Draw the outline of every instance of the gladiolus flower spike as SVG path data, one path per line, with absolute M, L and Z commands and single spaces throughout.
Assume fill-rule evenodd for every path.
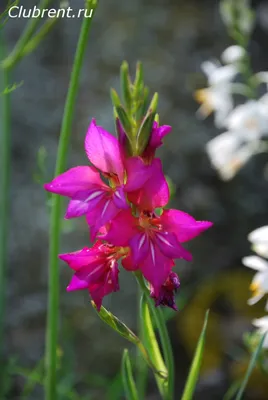
M 162 145 L 162 138 L 172 130 L 170 126 L 160 126 L 155 122 L 146 148 L 137 156 L 130 156 L 124 147 L 123 132 L 119 140 L 99 126 L 93 118 L 86 135 L 85 144 L 85 152 L 92 166 L 77 166 L 58 176 L 44 186 L 46 190 L 70 198 L 65 219 L 85 216 L 90 229 L 91 241 L 97 240 L 91 248 L 86 247 L 81 250 L 58 256 L 74 270 L 74 274 L 67 289 L 69 291 L 87 289 L 99 311 L 104 296 L 119 290 L 119 260 L 126 271 L 140 270 L 150 286 L 150 292 L 156 306 L 163 305 L 176 309 L 174 294 L 180 285 L 179 277 L 173 272 L 174 259 L 184 259 L 190 261 L 193 257 L 181 244 L 192 239 L 210 227 L 213 223 L 205 221 L 198 221 L 182 211 L 165 209 L 160 216 L 155 213 L 155 209 L 165 207 L 169 200 L 169 189 L 163 172 L 161 160 L 155 157 L 155 150 Z

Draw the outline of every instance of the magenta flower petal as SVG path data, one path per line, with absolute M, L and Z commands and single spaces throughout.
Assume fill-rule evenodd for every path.
M 150 282 L 154 289 L 155 295 L 158 297 L 161 287 L 165 282 L 174 264 L 173 260 L 164 256 L 160 251 L 157 246 L 150 242 L 150 247 L 147 258 L 140 264 L 140 268 L 145 278 Z
M 101 283 L 93 285 L 89 288 L 89 292 L 92 298 L 95 303 L 98 310 L 99 311 L 102 304 L 103 297 L 113 292 L 115 292 L 119 290 L 118 276 L 119 274 L 118 263 L 113 260 L 109 268 L 109 270 L 104 279 Z
M 123 182 L 124 172 L 124 168 L 119 146 L 118 140 L 113 136 L 101 127 L 96 125 L 96 121 L 93 119 L 88 129 L 85 140 L 85 150 L 88 157 L 92 164 L 101 171 L 105 173 L 113 173 L 118 175 L 120 182 Z
M 146 257 L 148 253 L 150 244 L 150 240 L 145 232 L 140 232 L 142 233 L 138 233 L 134 236 L 132 238 L 129 242 L 129 245 L 131 249 L 132 259 L 132 260 L 136 266 L 138 264 Z
M 158 125 L 155 121 L 154 124 L 151 137 L 149 143 L 149 147 L 155 149 L 159 147 L 163 144 L 162 139 L 168 134 L 169 134 L 172 128 L 171 126 L 167 125 L 158 126 Z
M 157 122 L 154 122 L 154 123 L 149 142 L 143 154 L 142 155 L 143 158 L 147 160 L 152 160 L 155 154 L 156 149 L 162 145 L 163 144 L 162 139 L 171 131 L 172 127 L 167 125 L 160 126 L 159 127 Z
M 172 210 L 165 210 L 161 216 L 161 222 L 165 230 L 170 231 L 175 233 L 179 242 L 185 242 L 190 240 L 194 238 L 209 228 L 214 224 L 208 221 L 196 221 L 193 217 L 188 214 L 178 210 L 170 209 Z
M 154 171 L 151 165 L 145 165 L 141 158 L 137 157 L 132 157 L 125 160 L 125 165 L 127 177 L 127 181 L 124 187 L 125 191 L 128 192 L 134 191 L 139 189 L 143 187 L 146 182 L 151 176 Z
M 85 280 L 80 279 L 75 273 L 71 279 L 71 280 L 68 286 L 67 287 L 67 291 L 70 291 L 83 290 L 88 288 L 88 282 Z
M 94 167 L 84 166 L 79 166 L 70 169 L 62 174 L 53 179 L 50 183 L 45 184 L 44 187 L 47 191 L 65 196 L 72 197 L 78 192 L 85 191 L 99 187 L 105 187 L 105 185 L 101 179 L 99 174 Z
M 159 207 L 164 207 L 168 203 L 169 199 L 169 188 L 162 170 L 162 165 L 160 159 L 154 159 L 151 165 L 152 169 L 153 169 L 151 177 L 147 180 L 143 188 L 137 191 L 129 193 L 128 196 L 129 200 L 135 204 L 141 209 L 146 210 L 153 210 Z
M 130 253 L 128 256 L 122 259 L 122 266 L 128 271 L 134 271 L 139 269 L 139 266 L 133 262 L 132 256 Z
M 58 256 L 61 260 L 65 261 L 69 266 L 71 268 L 75 270 L 79 270 L 82 267 L 91 263 L 95 261 L 96 255 L 96 251 L 94 251 L 94 248 L 91 248 L 85 247 L 81 250 L 69 253 L 61 254 Z
M 157 232 L 154 236 L 154 240 L 163 254 L 167 257 L 172 258 L 182 258 L 188 261 L 192 261 L 192 255 L 185 249 L 181 246 L 176 237 L 176 235 L 170 232 Z
M 120 209 L 116 207 L 112 197 L 111 197 L 104 199 L 98 204 L 96 208 L 87 213 L 86 216 L 87 222 L 90 227 L 91 240 L 95 240 L 97 234 L 101 228 L 112 220 L 120 211 Z
M 112 220 L 107 228 L 107 233 L 103 235 L 99 236 L 99 238 L 108 242 L 116 246 L 128 246 L 129 240 L 138 232 L 137 223 L 137 219 L 131 214 L 131 210 L 129 209 L 127 210 L 123 210 L 118 213 L 116 217 Z
M 117 208 L 122 209 L 127 209 L 130 207 L 128 202 L 127 201 L 126 196 L 124 190 L 125 189 L 121 186 L 115 190 L 115 191 L 113 195 L 113 199 L 114 203 L 115 204 Z
M 76 193 L 74 197 L 69 203 L 65 216 L 66 219 L 75 218 L 84 215 L 93 209 L 100 208 L 99 205 L 101 201 L 107 195 L 107 191 L 102 189 L 98 190 L 85 191 Z

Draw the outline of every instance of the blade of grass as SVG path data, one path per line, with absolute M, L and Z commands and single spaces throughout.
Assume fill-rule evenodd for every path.
M 48 307 L 46 338 L 46 375 L 45 396 L 46 400 L 57 400 L 56 386 L 57 380 L 56 374 L 57 364 L 58 318 L 59 320 L 59 274 L 58 257 L 60 241 L 61 221 L 61 197 L 57 195 L 52 195 L 52 203 L 50 221 L 49 244 L 49 284 Z M 80 74 L 87 45 L 89 32 L 93 18 L 84 18 L 82 24 L 73 66 L 64 112 L 58 148 L 55 175 L 56 176 L 62 173 L 66 167 L 67 159 L 67 152 L 70 140 L 73 117 L 73 113 L 75 106 L 75 102 L 78 90 Z M 97 0 L 86 1 L 87 10 L 92 9 L 96 10 Z
M 0 95 L 0 110 L 1 114 L 0 119 L 1 138 L 0 149 L 0 211 L 0 219 L 1 223 L 0 228 L 0 352 L 1 372 L 0 381 L 3 379 L 5 366 L 3 361 L 4 345 L 4 325 L 5 313 L 6 291 L 7 284 L 6 280 L 7 258 L 7 250 L 8 228 L 10 196 L 10 167 L 11 160 L 10 125 L 10 94 L 8 93 Z M 9 84 L 9 79 L 8 72 L 2 70 L 0 73 L 0 92 L 4 91 Z M 3 34 L 3 30 L 0 28 L 0 60 L 5 56 L 5 47 Z M 4 386 L 3 382 L 0 382 L 0 396 Z
M 131 364 L 129 356 L 128 351 L 126 348 L 123 353 L 121 369 L 124 388 L 127 400 L 139 400 L 138 394 L 137 391 L 133 377 Z
M 259 344 L 256 349 L 252 355 L 250 362 L 243 380 L 239 390 L 236 396 L 235 400 L 241 400 L 249 379 L 256 363 L 258 359 L 258 357 L 262 348 L 263 343 L 266 335 L 266 333 L 265 333 L 259 343 Z
M 196 386 L 198 379 L 201 366 L 204 349 L 207 324 L 208 320 L 209 310 L 206 311 L 203 327 L 197 344 L 197 345 L 194 356 L 188 376 L 185 386 L 183 394 L 181 400 L 191 400 L 193 397 Z

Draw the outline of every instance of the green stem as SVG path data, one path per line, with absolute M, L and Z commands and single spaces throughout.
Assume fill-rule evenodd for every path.
M 57 195 L 52 195 L 52 205 L 50 221 L 49 244 L 49 284 L 48 303 L 46 349 L 46 381 L 45 386 L 46 396 L 46 400 L 53 400 L 57 399 L 56 390 L 57 345 L 58 333 L 59 305 L 59 276 L 58 257 L 60 241 L 61 215 L 61 197 Z M 58 148 L 55 176 L 61 174 L 66 167 L 67 159 L 67 154 L 71 133 L 71 127 L 73 119 L 73 112 L 75 107 L 75 103 L 78 90 L 79 80 L 81 70 L 87 45 L 89 32 L 92 20 L 92 18 L 84 18 L 81 29 L 75 56 L 64 112 Z M 86 3 L 87 9 L 95 9 L 97 5 L 97 0 L 93 0 Z
M 3 340 L 4 336 L 4 321 L 5 307 L 6 285 L 7 246 L 8 232 L 8 227 L 10 195 L 9 187 L 10 183 L 10 170 L 11 154 L 10 131 L 10 93 L 3 94 L 4 90 L 8 87 L 9 83 L 8 71 L 2 70 L 0 78 L 1 82 L 0 97 L 1 106 L 0 104 L 1 116 L 0 115 L 1 131 L 0 156 L 1 163 L 0 170 L 0 225 L 0 357 L 3 358 L 4 344 Z M 3 34 L 3 30 L 0 28 L 0 60 L 5 56 L 5 48 Z
M 3 68 L 7 69 L 11 69 L 15 67 L 15 66 L 22 57 L 22 55 L 24 48 L 33 35 L 36 30 L 40 20 L 42 12 L 41 12 L 39 17 L 35 18 L 31 18 L 27 24 L 15 47 L 5 60 L 3 60 L 2 65 Z M 41 0 L 37 8 L 41 11 L 46 8 L 48 7 L 52 0 Z
M 137 370 L 136 384 L 139 395 L 141 399 L 145 398 L 148 376 L 148 371 L 149 373 L 148 367 L 144 359 L 141 355 L 140 350 L 139 352 L 137 348 L 136 359 L 136 372 Z M 144 341 L 144 331 L 141 317 L 139 312 L 140 306 L 140 299 L 142 295 L 142 290 L 138 287 L 137 297 L 138 301 L 138 314 L 137 312 L 138 318 L 137 322 L 138 326 L 138 336 L 141 340 L 142 344 Z
M 149 306 L 150 311 L 153 316 L 157 328 L 159 333 L 165 361 L 168 371 L 168 399 L 171 400 L 174 398 L 174 369 L 175 371 L 174 362 L 172 348 L 167 329 L 163 315 L 161 309 L 155 307 L 151 298 L 147 287 L 142 276 L 138 271 L 135 274 L 138 282 L 145 296 L 147 302 Z
M 21 58 L 22 58 L 29 54 L 37 48 L 40 43 L 51 29 L 52 29 L 59 19 L 55 17 L 54 18 L 48 19 L 46 21 L 39 30 L 27 43 L 23 49 L 21 53 Z

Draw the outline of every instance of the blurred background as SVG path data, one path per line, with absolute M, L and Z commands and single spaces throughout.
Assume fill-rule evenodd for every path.
M 119 91 L 119 69 L 122 61 L 127 60 L 133 73 L 137 59 L 144 63 L 145 83 L 160 96 L 160 123 L 173 125 L 172 133 L 165 138 L 165 144 L 158 153 L 163 161 L 165 172 L 174 184 L 174 194 L 169 206 L 189 213 L 199 220 L 214 221 L 214 227 L 195 240 L 188 247 L 194 255 L 193 263 L 178 262 L 176 268 L 181 280 L 181 288 L 177 301 L 180 310 L 168 321 L 176 364 L 176 393 L 181 394 L 207 307 L 211 310 L 201 378 L 195 399 L 221 400 L 232 381 L 242 376 L 248 362 L 248 355 L 242 343 L 243 333 L 252 329 L 251 319 L 263 316 L 263 302 L 250 308 L 246 302 L 250 295 L 248 287 L 253 274 L 241 265 L 241 258 L 251 253 L 246 234 L 254 229 L 268 223 L 268 198 L 267 183 L 263 172 L 267 162 L 266 154 L 255 156 L 231 182 L 222 182 L 211 167 L 204 149 L 206 142 L 219 133 L 214 126 L 212 118 L 205 121 L 198 120 L 195 113 L 198 107 L 193 98 L 193 91 L 207 84 L 199 68 L 202 61 L 220 56 L 221 52 L 231 44 L 219 15 L 218 0 L 141 0 L 129 1 L 111 0 L 100 2 L 92 28 L 76 107 L 68 167 L 87 164 L 83 143 L 87 127 L 92 117 L 108 131 L 114 132 L 112 108 L 109 91 L 112 86 Z M 36 51 L 24 59 L 13 72 L 11 81 L 22 85 L 12 93 L 12 177 L 7 300 L 6 357 L 22 369 L 32 370 L 43 359 L 47 302 L 48 224 L 49 209 L 46 194 L 38 181 L 38 152 L 46 150 L 45 179 L 51 181 L 53 174 L 62 115 L 81 19 L 60 19 Z M 62 262 L 60 287 L 61 327 L 59 357 L 63 385 L 73 384 L 79 393 L 88 395 L 87 399 L 124 399 L 118 374 L 123 348 L 131 346 L 100 321 L 90 304 L 88 294 L 82 292 L 66 293 L 65 289 L 71 276 L 71 271 Z M 137 327 L 137 303 L 135 278 L 121 269 L 120 278 L 121 291 L 106 298 L 104 304 L 135 331 Z M 254 1 L 257 21 L 250 47 L 254 70 L 268 70 L 268 1 Z M 87 245 L 89 238 L 84 219 L 63 222 L 61 252 L 73 251 Z M 250 381 L 245 398 L 257 400 L 268 399 L 268 383 L 256 372 Z M 13 374 L 9 399 L 42 398 L 42 392 L 38 384 L 27 398 L 22 396 L 25 379 L 19 374 Z M 12 19 L 4 26 L 10 51 L 18 39 L 27 19 Z M 149 375 L 148 400 L 159 400 L 153 377 Z M 83 0 L 69 0 L 70 6 L 75 9 L 83 8 Z M 27 8 L 33 7 L 37 1 L 20 2 Z

